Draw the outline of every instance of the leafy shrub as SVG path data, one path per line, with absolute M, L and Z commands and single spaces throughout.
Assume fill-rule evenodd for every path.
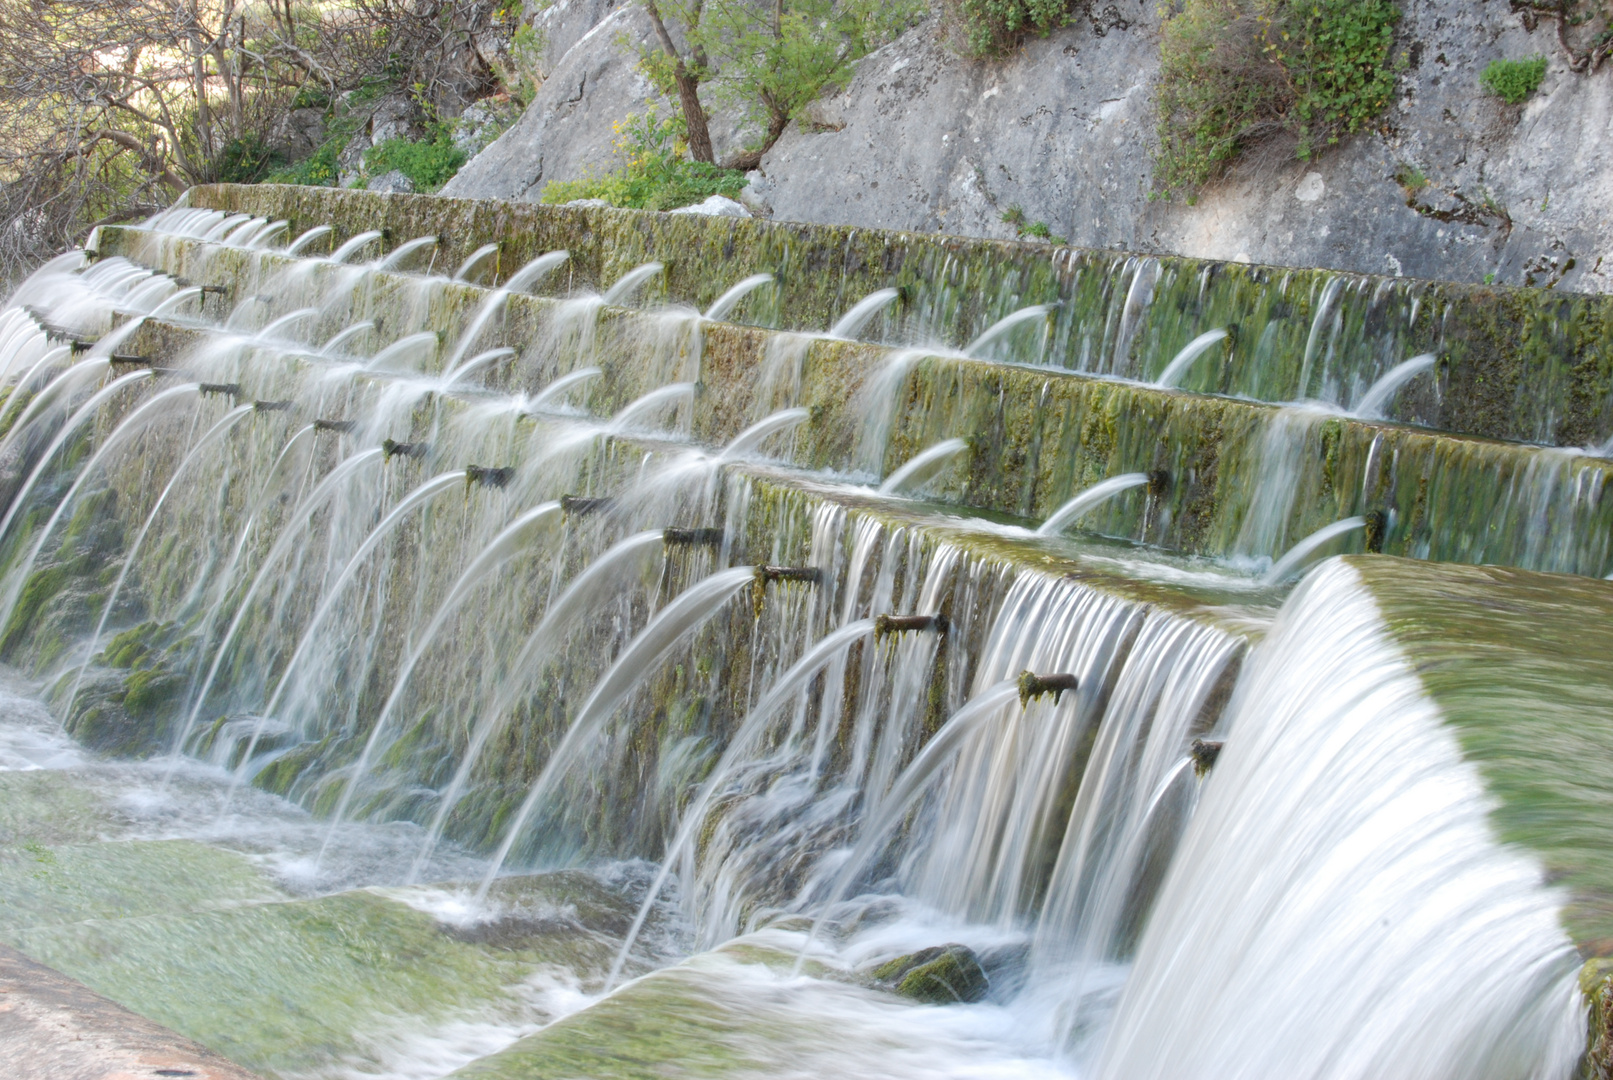
M 700 99 L 700 87 L 714 83 L 721 103 L 739 106 L 748 127 L 760 129 L 753 140 L 724 164 L 729 169 L 753 169 L 802 110 L 822 94 L 843 86 L 851 78 L 853 62 L 892 40 L 927 14 L 929 0 L 776 0 L 768 5 L 742 0 L 645 0 L 645 8 L 657 30 L 658 44 L 640 48 L 640 70 L 659 92 L 677 101 L 684 118 L 690 155 L 696 161 L 715 162 L 706 106 Z M 675 44 L 668 22 L 676 28 L 683 44 Z
M 744 172 L 684 159 L 687 148 L 683 140 L 683 119 L 679 112 L 662 119 L 654 105 L 643 114 L 632 114 L 613 125 L 618 137 L 614 142 L 616 153 L 626 159 L 623 167 L 602 176 L 591 175 L 572 181 L 553 181 L 544 186 L 540 201 L 552 205 L 581 199 L 600 198 L 613 206 L 638 209 L 669 210 L 699 202 L 712 195 L 736 196 L 746 183 Z
M 276 165 L 283 162 L 281 155 L 271 151 L 263 141 L 255 137 L 230 139 L 221 149 L 217 158 L 216 169 L 218 181 L 225 183 L 256 183 Z
M 1393 32 L 1401 14 L 1395 0 L 1186 0 L 1183 9 L 1164 23 L 1161 72 L 1157 102 L 1159 147 L 1156 156 L 1155 185 L 1163 192 L 1183 191 L 1191 197 L 1248 149 L 1275 139 L 1287 139 L 1295 157 L 1308 161 L 1347 134 L 1360 130 L 1384 111 L 1392 101 L 1399 64 L 1390 61 Z
M 454 176 L 468 158 L 464 151 L 455 146 L 446 132 L 440 132 L 425 140 L 388 139 L 370 148 L 364 155 L 365 171 L 371 176 L 378 176 L 395 170 L 404 174 L 418 192 L 434 192 Z
M 1028 34 L 1045 35 L 1069 22 L 1077 5 L 1070 0 L 949 0 L 947 7 L 948 16 L 960 32 L 967 52 L 975 56 L 1000 56 L 1012 50 Z
M 1500 59 L 1493 61 L 1485 68 L 1480 77 L 1481 84 L 1486 90 L 1510 104 L 1519 104 L 1535 93 L 1543 80 L 1547 64 L 1546 58 L 1542 55 L 1520 60 L 1508 60 Z
M 318 148 L 313 155 L 287 168 L 268 174 L 264 179 L 265 183 L 290 184 L 310 186 L 335 186 L 340 175 L 337 160 L 339 149 L 337 140 L 330 140 Z

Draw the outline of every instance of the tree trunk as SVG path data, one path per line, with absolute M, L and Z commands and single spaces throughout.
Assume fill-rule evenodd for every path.
M 713 164 L 715 160 L 709 133 L 706 114 L 698 98 L 698 82 L 684 71 L 680 59 L 677 80 L 681 107 L 685 118 L 689 151 L 693 160 Z
M 759 148 L 740 152 L 722 164 L 724 168 L 748 171 L 758 168 L 762 158 L 773 146 L 782 135 L 789 121 L 789 116 L 776 108 L 764 95 L 764 104 L 768 107 L 769 119 L 768 126 L 762 142 Z
M 689 151 L 693 160 L 708 163 L 715 163 L 705 111 L 698 98 L 699 79 L 689 68 L 684 58 L 677 50 L 663 21 L 655 0 L 644 0 L 645 9 L 650 16 L 657 36 L 664 50 L 674 61 L 674 77 L 679 91 L 680 107 L 685 119 Z

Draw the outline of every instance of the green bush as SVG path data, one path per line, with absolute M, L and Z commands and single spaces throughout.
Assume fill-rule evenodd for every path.
M 967 51 L 973 56 L 1000 56 L 1012 50 L 1028 34 L 1045 35 L 1069 22 L 1078 4 L 1069 0 L 948 0 L 947 7 L 949 18 L 959 29 Z
M 1547 59 L 1542 55 L 1520 60 L 1494 60 L 1486 67 L 1480 77 L 1481 84 L 1486 90 L 1510 104 L 1520 104 L 1537 91 L 1545 75 Z
M 1376 119 L 1392 102 L 1399 63 L 1390 62 L 1394 28 L 1401 14 L 1395 0 L 1186 0 L 1182 10 L 1164 24 L 1157 108 L 1159 145 L 1156 155 L 1155 184 L 1163 193 L 1182 192 L 1191 198 L 1249 148 L 1281 137 L 1291 142 L 1294 156 L 1305 161 Z
M 364 153 L 364 168 L 372 178 L 395 170 L 404 174 L 418 192 L 434 192 L 454 176 L 467 159 L 465 152 L 456 147 L 446 133 L 439 133 L 433 137 L 418 141 L 391 138 L 372 147 Z
M 270 183 L 312 186 L 335 186 L 339 175 L 337 160 L 339 149 L 337 140 L 330 140 L 321 146 L 309 157 L 288 168 L 273 172 L 264 177 L 264 182 Z
M 218 182 L 250 184 L 258 182 L 277 165 L 282 164 L 284 160 L 282 156 L 270 150 L 262 140 L 255 138 L 236 138 L 229 141 L 221 148 L 216 164 Z
M 744 172 L 684 159 L 683 117 L 676 113 L 662 120 L 654 106 L 642 114 L 632 114 L 615 124 L 617 153 L 627 160 L 623 167 L 605 175 L 591 175 L 572 181 L 551 181 L 542 190 L 541 202 L 556 205 L 580 199 L 599 198 L 616 207 L 656 210 L 669 210 L 699 202 L 714 194 L 734 197 L 746 184 Z

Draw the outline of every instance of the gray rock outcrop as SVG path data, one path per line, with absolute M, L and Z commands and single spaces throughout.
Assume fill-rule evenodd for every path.
M 687 214 L 722 217 L 751 217 L 751 213 L 743 203 L 721 195 L 713 195 L 701 202 L 670 211 L 674 214 Z
M 639 51 L 655 44 L 652 25 L 640 4 L 618 0 L 571 0 L 548 9 L 539 24 L 546 34 L 545 63 L 553 63 L 535 97 L 519 120 L 460 170 L 441 191 L 446 196 L 539 200 L 545 183 L 608 172 L 619 166 L 614 125 L 630 113 L 641 113 L 655 104 L 665 116 L 675 107 L 663 100 L 637 66 Z M 712 138 L 719 157 L 738 146 L 741 136 L 734 119 L 719 113 L 712 118 Z
M 1395 47 L 1407 57 L 1398 99 L 1382 129 L 1356 136 L 1312 163 L 1289 161 L 1246 168 L 1207 190 L 1195 204 L 1152 198 L 1153 94 L 1159 51 L 1156 6 L 1144 0 L 1120 4 L 1126 26 L 1076 25 L 1026 47 L 1004 63 L 965 62 L 945 49 L 934 26 L 921 27 L 864 60 L 845 91 L 815 105 L 809 122 L 794 126 L 762 161 L 776 218 L 1012 237 L 1000 214 L 1013 204 L 1075 245 L 1168 252 L 1202 257 L 1431 277 L 1547 284 L 1588 291 L 1613 290 L 1613 75 L 1570 73 L 1546 23 L 1531 35 L 1500 0 L 1408 0 Z M 1508 106 L 1482 92 L 1478 76 L 1489 59 L 1538 54 L 1551 58 L 1542 91 L 1523 106 Z M 1398 180 L 1417 171 L 1428 187 L 1411 193 Z
M 1395 49 L 1405 60 L 1397 101 L 1378 128 L 1349 139 L 1312 162 L 1279 159 L 1247 164 L 1190 203 L 1153 193 L 1154 87 L 1159 65 L 1159 14 L 1153 0 L 1117 0 L 1100 22 L 1085 18 L 1002 61 L 970 61 L 949 50 L 933 20 L 862 60 L 845 90 L 815 104 L 766 156 L 740 199 L 751 211 L 780 219 L 1005 237 L 1016 233 L 1001 217 L 1012 206 L 1074 245 L 1391 274 L 1613 292 L 1613 64 L 1589 75 L 1570 72 L 1547 19 L 1531 33 L 1503 0 L 1406 0 Z M 635 5 L 610 7 L 611 0 L 568 0 L 550 9 L 550 50 L 571 41 L 527 114 L 446 187 L 445 194 L 536 199 L 543 183 L 613 166 L 611 123 L 656 97 L 620 40 L 647 42 L 649 23 Z M 1481 91 L 1479 74 L 1490 59 L 1547 55 L 1546 82 L 1529 102 L 1512 107 Z M 741 141 L 732 121 L 713 125 L 719 142 L 732 147 Z

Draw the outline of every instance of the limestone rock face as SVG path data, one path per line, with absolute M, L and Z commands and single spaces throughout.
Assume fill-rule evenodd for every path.
M 317 108 L 302 108 L 291 110 L 279 119 L 271 130 L 268 142 L 270 149 L 277 151 L 293 159 L 300 159 L 313 154 L 324 140 L 324 110 Z
M 638 46 L 647 45 L 653 33 L 647 16 L 637 4 L 626 4 L 604 12 L 602 19 L 560 58 L 520 120 L 466 165 L 443 189 L 443 195 L 538 200 L 544 181 L 577 178 L 590 171 L 604 172 L 613 167 L 614 124 L 630 112 L 642 111 L 658 95 L 634 65 L 634 52 L 618 43 L 621 37 Z M 573 7 L 585 7 L 584 0 L 572 0 Z M 576 23 L 561 23 L 569 31 Z
M 721 195 L 712 195 L 702 202 L 670 211 L 675 214 L 688 214 L 723 217 L 751 217 L 751 213 L 743 203 Z
M 384 193 L 413 193 L 414 185 L 407 175 L 398 170 L 392 170 L 369 180 L 366 186 L 367 190 Z
M 1428 277 L 1613 292 L 1613 72 L 1569 72 L 1549 19 L 1531 31 L 1499 0 L 1405 0 L 1395 50 L 1405 58 L 1398 98 L 1378 129 L 1349 139 L 1312 162 L 1280 159 L 1249 163 L 1196 200 L 1153 198 L 1154 88 L 1159 62 L 1159 13 L 1152 0 L 1116 0 L 1098 21 L 1084 19 L 999 61 L 969 61 L 949 49 L 936 22 L 925 23 L 862 61 L 844 90 L 815 104 L 766 156 L 741 199 L 752 211 L 786 220 L 1012 237 L 1001 215 L 1012 205 L 1077 246 L 1167 252 L 1201 257 Z M 611 123 L 655 97 L 619 39 L 646 43 L 651 30 L 641 10 L 614 0 L 564 0 L 542 16 L 555 69 L 522 120 L 463 170 L 446 194 L 536 199 L 541 182 L 613 166 Z M 1538 94 L 1512 107 L 1482 92 L 1478 76 L 1490 59 L 1546 54 L 1549 72 Z M 716 117 L 712 126 L 720 155 L 744 141 L 732 117 Z M 1414 174 L 1427 180 L 1414 191 L 1399 181 Z
M 640 50 L 655 46 L 653 28 L 641 5 L 614 0 L 569 0 L 548 10 L 539 20 L 547 35 L 545 54 L 554 63 L 532 103 L 514 125 L 462 168 L 441 192 L 447 196 L 539 200 L 544 183 L 611 171 L 620 165 L 614 146 L 617 136 L 613 125 L 631 113 L 641 113 L 654 104 L 667 116 L 674 106 L 663 100 L 636 66 Z M 711 134 L 719 159 L 736 149 L 742 140 L 736 118 L 719 112 L 711 117 Z
M 816 105 L 808 122 L 794 126 L 761 162 L 775 218 L 997 236 L 1012 236 L 1000 213 L 1012 204 L 1078 246 L 1162 251 L 1201 257 L 1476 281 L 1493 274 L 1498 281 L 1600 291 L 1613 290 L 1613 80 L 1607 71 L 1587 76 L 1570 73 L 1546 21 L 1531 34 L 1505 5 L 1457 0 L 1407 0 L 1396 46 L 1408 66 L 1383 129 L 1352 138 L 1312 163 L 1281 160 L 1248 167 L 1205 192 L 1196 204 L 1152 199 L 1153 89 L 1159 56 L 1157 6 L 1144 0 L 1124 0 L 1119 23 L 1074 25 L 998 63 L 968 62 L 947 51 L 934 24 L 921 27 L 864 60 L 845 91 Z M 1479 74 L 1490 59 L 1547 54 L 1549 72 L 1539 94 L 1522 106 L 1508 106 L 1481 92 Z M 1397 181 L 1413 169 L 1427 178 L 1427 187 L 1411 193 Z

